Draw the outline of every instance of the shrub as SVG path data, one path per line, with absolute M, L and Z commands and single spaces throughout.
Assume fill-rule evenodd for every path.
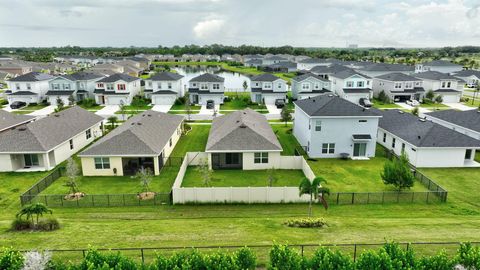
M 186 102 L 186 97 L 180 97 L 175 100 L 174 105 L 184 105 Z
M 0 269 L 16 270 L 22 268 L 24 261 L 23 255 L 18 251 L 15 250 L 11 248 L 4 248 L 4 249 L 0 251 Z
M 20 218 L 16 218 L 12 223 L 11 226 L 11 230 L 16 231 L 29 230 L 33 228 L 34 226 L 31 220 L 25 220 Z
M 231 100 L 230 96 L 225 96 L 224 98 L 224 102 L 230 102 Z
M 85 108 L 91 108 L 96 106 L 97 105 L 94 99 L 88 98 L 77 102 L 78 105 L 82 105 Z
M 205 256 L 204 260 L 207 267 L 207 269 L 216 270 L 216 269 L 220 270 L 233 269 L 239 269 L 237 264 L 236 263 L 235 257 L 227 253 L 218 251 L 210 255 Z
M 146 106 L 151 103 L 151 100 L 139 95 L 135 95 L 132 100 L 131 105 L 135 107 L 142 107 Z
M 7 105 L 8 104 L 8 100 L 0 100 L 0 105 Z
M 244 247 L 237 251 L 235 255 L 236 259 L 236 265 L 237 265 L 239 269 L 246 270 L 252 270 L 256 268 L 256 258 L 257 260 L 255 253 L 250 249 L 246 247 Z
M 418 107 L 414 107 L 412 110 L 412 114 L 418 116 L 419 114 L 419 108 Z
M 270 254 L 270 262 L 269 269 L 282 270 L 293 270 L 302 269 L 303 261 L 300 255 L 295 251 L 286 245 L 281 245 L 275 244 L 270 251 L 269 256 Z
M 329 249 L 324 247 L 320 247 L 320 248 L 316 250 L 312 258 L 309 263 L 310 269 L 315 270 L 345 270 L 354 269 L 354 264 L 352 259 L 348 256 L 343 254 L 339 251 L 333 251 Z
M 290 227 L 309 228 L 320 228 L 326 225 L 325 219 L 321 218 L 293 218 L 295 219 L 290 219 L 284 222 L 284 224 Z
M 386 104 L 390 103 L 390 99 L 389 98 L 386 94 L 384 90 L 382 90 L 378 95 L 377 99 L 381 102 Z
M 417 269 L 426 270 L 449 270 L 453 269 L 454 265 L 453 261 L 449 259 L 444 251 L 443 251 L 438 254 L 434 256 L 428 257 L 424 257 L 420 258 L 417 264 Z
M 435 97 L 435 102 L 438 103 L 442 103 L 443 102 L 443 98 L 442 95 L 439 95 Z
M 118 252 L 109 254 L 102 254 L 94 249 L 89 249 L 84 259 L 81 263 L 78 268 L 82 270 L 99 269 L 112 269 L 133 270 L 138 269 L 138 267 L 134 261 L 122 255 Z
M 383 248 L 385 251 L 389 256 L 391 260 L 393 265 L 401 266 L 401 269 L 415 269 L 415 263 L 416 265 L 415 256 L 412 249 L 406 250 L 402 249 L 397 243 L 391 242 L 393 243 L 386 243 Z
M 423 104 L 432 104 L 433 102 L 433 100 L 429 98 L 423 98 L 422 101 Z
M 58 220 L 55 218 L 46 218 L 48 219 L 40 220 L 39 222 L 36 229 L 38 230 L 47 231 L 51 231 L 56 230 L 60 228 L 60 224 Z
M 392 262 L 388 254 L 383 249 L 378 252 L 371 250 L 369 250 L 361 254 L 358 259 L 356 263 L 356 269 L 379 269 L 377 270 L 383 269 L 387 270 L 390 269 L 402 269 L 400 268 L 394 268 L 392 264 Z
M 480 269 L 480 247 L 474 247 L 469 243 L 465 243 L 461 244 L 456 256 L 454 260 L 457 263 L 462 265 L 463 266 L 467 269 Z

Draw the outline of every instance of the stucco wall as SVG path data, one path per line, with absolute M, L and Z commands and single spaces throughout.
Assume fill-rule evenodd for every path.
M 114 170 L 116 167 L 117 171 L 117 175 L 119 176 L 123 175 L 123 170 L 122 161 L 121 157 L 110 157 L 110 169 L 95 169 L 95 165 L 94 158 L 92 157 L 82 157 L 81 159 L 83 176 L 114 176 Z
M 269 152 L 268 155 L 268 163 L 254 163 L 254 153 L 252 152 L 245 152 L 242 154 L 243 160 L 243 169 L 246 170 L 253 170 L 268 169 L 278 167 L 280 160 L 280 152 Z

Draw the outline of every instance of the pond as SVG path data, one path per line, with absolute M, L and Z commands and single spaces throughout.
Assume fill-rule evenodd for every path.
M 249 77 L 239 73 L 222 70 L 219 66 L 183 66 L 171 68 L 179 74 L 183 75 L 182 84 L 188 88 L 188 81 L 193 78 L 202 74 L 207 73 L 212 73 L 224 78 L 225 78 L 225 91 L 228 92 L 240 91 L 244 91 L 243 84 L 246 80 L 248 86 L 247 91 L 249 91 L 251 82 Z

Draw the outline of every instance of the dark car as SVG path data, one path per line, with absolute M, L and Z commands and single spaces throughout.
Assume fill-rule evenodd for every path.
M 206 104 L 206 108 L 209 109 L 214 109 L 215 105 L 214 101 L 212 100 L 207 100 Z
M 283 108 L 285 105 L 285 100 L 283 99 L 276 99 L 275 102 L 275 106 L 278 108 Z
M 16 101 L 10 104 L 10 106 L 11 109 L 18 109 L 26 106 L 27 104 L 24 102 L 20 101 Z
M 366 98 L 361 98 L 360 101 L 360 105 L 364 106 L 365 107 L 372 107 L 372 104 L 370 100 Z

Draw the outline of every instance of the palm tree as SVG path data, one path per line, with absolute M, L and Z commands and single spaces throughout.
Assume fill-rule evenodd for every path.
M 118 117 L 112 116 L 107 119 L 107 120 L 111 127 L 111 129 L 114 129 L 118 119 L 116 118 Z
M 310 196 L 309 207 L 309 216 L 312 216 L 312 205 L 313 199 L 317 200 L 318 199 L 320 194 L 321 194 L 320 198 L 326 209 L 328 208 L 328 206 L 323 196 L 323 194 L 330 194 L 330 190 L 327 188 L 322 186 L 321 184 L 323 183 L 327 184 L 326 180 L 321 177 L 316 177 L 311 181 L 307 178 L 303 178 L 300 184 L 299 189 L 299 196 L 301 196 L 305 194 L 309 194 Z
M 52 210 L 43 204 L 41 203 L 38 203 L 34 204 L 28 205 L 24 207 L 18 212 L 16 216 L 20 218 L 25 215 L 28 221 L 30 218 L 32 222 L 35 226 L 38 225 L 39 217 L 44 215 L 43 214 L 49 213 L 52 214 Z M 36 223 L 34 223 L 34 221 L 33 216 L 35 215 L 36 217 Z

